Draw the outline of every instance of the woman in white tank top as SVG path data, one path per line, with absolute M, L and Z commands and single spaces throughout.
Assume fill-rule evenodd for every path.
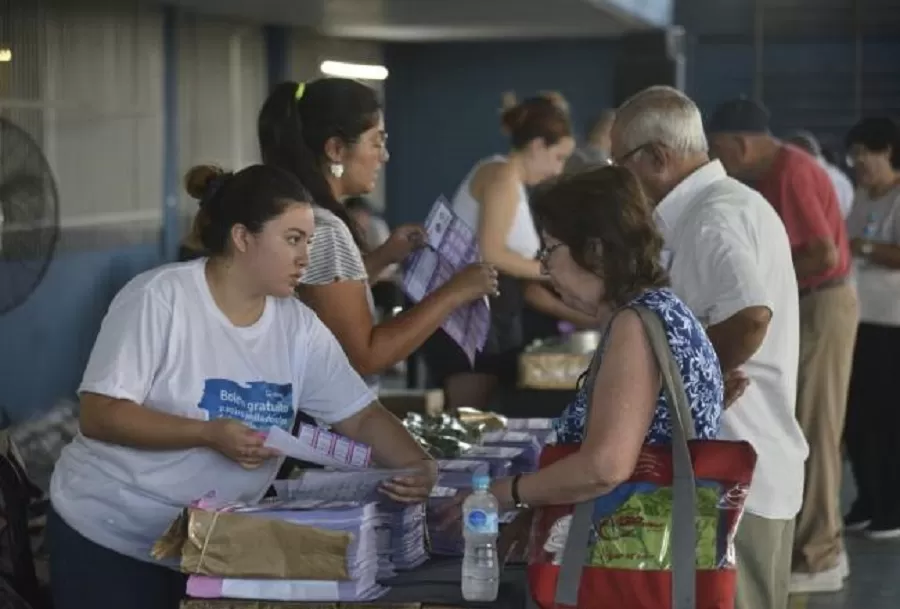
M 430 371 L 445 392 L 445 405 L 451 409 L 461 406 L 486 407 L 497 383 L 514 384 L 517 371 L 517 357 L 523 346 L 522 314 L 525 303 L 543 313 L 581 325 L 590 325 L 593 320 L 567 307 L 547 287 L 538 259 L 541 243 L 531 212 L 526 188 L 560 174 L 575 146 L 566 103 L 557 93 L 527 99 L 519 103 L 508 99 L 501 119 L 504 131 L 509 137 L 512 149 L 507 156 L 494 156 L 478 162 L 461 184 L 451 204 L 457 214 L 477 231 L 483 260 L 496 267 L 500 274 L 500 295 L 491 300 L 491 332 L 485 350 L 477 358 L 473 370 L 460 350 L 441 332 L 436 333 L 424 348 Z

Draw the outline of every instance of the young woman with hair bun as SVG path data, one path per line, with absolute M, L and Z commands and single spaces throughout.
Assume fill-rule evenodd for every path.
M 188 174 L 185 185 L 200 202 L 194 229 L 206 257 L 156 268 L 134 278 L 116 295 L 105 316 L 80 386 L 80 433 L 63 451 L 52 476 L 50 495 L 52 507 L 47 526 L 53 599 L 56 609 L 176 609 L 184 596 L 186 579 L 175 563 L 154 560 L 150 549 L 180 512 L 196 500 L 213 495 L 220 502 L 258 502 L 267 492 L 284 458 L 264 445 L 266 433 L 273 425 L 289 432 L 301 412 L 333 427 L 338 433 L 372 446 L 375 461 L 388 468 L 416 468 L 416 474 L 391 481 L 381 489 L 391 498 L 408 503 L 425 501 L 436 478 L 436 467 L 398 420 L 379 404 L 376 397 L 350 364 L 340 345 L 316 315 L 294 297 L 294 290 L 309 265 L 309 239 L 314 229 L 310 194 L 295 176 L 274 166 L 255 165 L 233 174 L 211 167 L 197 167 Z
M 308 270 L 296 293 L 310 306 L 341 343 L 355 369 L 377 388 L 379 374 L 407 358 L 425 342 L 455 309 L 498 290 L 496 272 L 490 264 L 476 264 L 464 269 L 416 305 L 386 322 L 376 323 L 369 278 L 376 278 L 387 266 L 401 262 L 425 241 L 421 227 L 406 226 L 396 229 L 386 243 L 374 251 L 366 252 L 360 234 L 343 202 L 350 197 L 366 194 L 374 190 L 382 166 L 388 160 L 387 139 L 380 102 L 372 89 L 356 81 L 340 78 L 326 78 L 307 83 L 286 82 L 276 86 L 262 107 L 257 125 L 263 162 L 284 169 L 299 178 L 312 194 L 316 227 Z
M 511 151 L 505 156 L 497 155 L 479 161 L 460 185 L 452 203 L 457 214 L 477 231 L 483 259 L 496 267 L 500 275 L 499 295 L 491 299 L 491 331 L 487 348 L 477 359 L 473 370 L 462 353 L 443 332 L 437 333 L 426 346 L 426 358 L 435 380 L 443 386 L 449 408 L 461 406 L 486 407 L 497 384 L 512 386 L 516 381 L 518 355 L 525 344 L 522 319 L 525 303 L 542 313 L 583 326 L 595 325 L 593 319 L 568 307 L 548 289 L 537 256 L 541 244 L 529 204 L 527 189 L 560 174 L 575 147 L 567 101 L 557 92 L 544 92 L 519 102 L 513 93 L 504 94 L 500 125 L 509 139 Z

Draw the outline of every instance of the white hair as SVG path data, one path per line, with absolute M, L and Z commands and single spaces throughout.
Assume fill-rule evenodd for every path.
M 688 96 L 674 88 L 666 86 L 653 86 L 638 93 L 622 104 L 616 113 L 615 126 L 619 133 L 625 150 L 630 151 L 652 142 L 662 144 L 678 154 L 685 155 L 707 153 L 709 148 L 699 108 Z

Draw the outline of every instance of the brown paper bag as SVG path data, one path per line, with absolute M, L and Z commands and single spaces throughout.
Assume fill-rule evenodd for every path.
M 347 552 L 353 536 L 349 533 L 329 531 L 268 518 L 250 513 L 213 512 L 195 508 L 186 508 L 153 547 L 152 556 L 158 560 L 177 558 L 184 573 L 232 578 L 324 580 L 330 581 L 350 579 L 347 566 Z

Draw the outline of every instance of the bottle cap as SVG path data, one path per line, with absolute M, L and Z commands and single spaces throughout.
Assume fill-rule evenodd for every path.
M 480 472 L 476 472 L 473 476 L 472 482 L 472 486 L 474 490 L 480 491 L 484 490 L 488 490 L 490 486 L 490 477 L 484 473 Z

